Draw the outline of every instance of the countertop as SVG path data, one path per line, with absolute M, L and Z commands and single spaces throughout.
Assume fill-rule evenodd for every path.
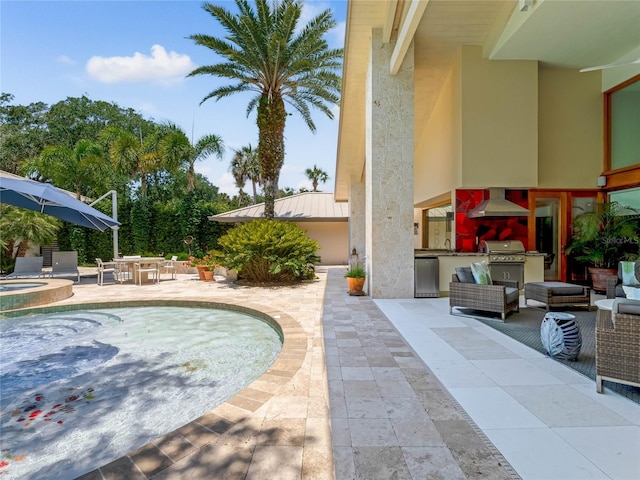
M 487 253 L 475 252 L 457 252 L 452 250 L 436 249 L 415 249 L 414 252 L 414 257 L 417 258 L 433 257 L 450 256 L 468 256 L 472 257 L 483 256 L 487 256 Z M 526 256 L 543 256 L 546 254 L 534 251 L 530 251 L 525 253 Z

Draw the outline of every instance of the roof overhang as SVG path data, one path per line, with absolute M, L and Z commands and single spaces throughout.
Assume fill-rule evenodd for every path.
M 363 179 L 365 165 L 366 91 L 372 29 L 381 29 L 384 41 L 396 41 L 389 69 L 390 75 L 394 73 L 411 41 L 415 41 L 414 54 L 414 120 L 416 125 L 425 125 L 443 85 L 450 72 L 461 45 L 477 45 L 482 47 L 485 57 L 492 60 L 536 60 L 545 67 L 577 69 L 640 59 L 640 2 L 622 0 L 351 0 L 348 2 L 335 182 L 335 201 L 347 201 L 351 179 Z M 607 75 L 630 77 L 640 72 L 640 64 L 602 71 L 603 83 Z M 416 142 L 423 141 L 416 135 Z

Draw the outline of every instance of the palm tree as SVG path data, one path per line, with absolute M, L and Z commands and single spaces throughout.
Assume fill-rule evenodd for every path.
M 88 140 L 79 140 L 73 150 L 63 146 L 50 146 L 45 148 L 38 158 L 25 162 L 25 170 L 28 175 L 36 175 L 43 180 L 51 180 L 54 185 L 74 192 L 79 200 L 82 195 L 90 195 L 103 189 L 104 180 L 108 175 L 109 168 L 103 150 L 98 144 Z
M 183 158 L 186 158 L 187 153 L 185 145 L 181 143 L 171 144 L 168 137 L 175 135 L 177 127 L 168 124 L 156 126 L 152 132 L 138 138 L 135 134 L 130 131 L 121 129 L 117 127 L 108 127 L 101 133 L 101 137 L 109 146 L 109 155 L 114 166 L 118 171 L 126 174 L 133 178 L 140 178 L 140 192 L 142 197 L 146 197 L 148 176 L 161 170 L 171 171 L 177 169 Z M 185 135 L 186 145 L 190 144 Z
M 218 100 L 237 93 L 248 92 L 256 93 L 247 106 L 247 115 L 257 108 L 257 123 L 259 131 L 258 156 L 264 183 L 265 205 L 265 218 L 274 218 L 274 205 L 280 172 L 284 161 L 284 132 L 286 116 L 285 101 L 299 112 L 312 132 L 316 130 L 309 107 L 315 107 L 333 119 L 331 107 L 339 102 L 340 76 L 336 71 L 341 67 L 342 49 L 330 49 L 323 37 L 336 23 L 330 10 L 326 10 L 314 18 L 302 28 L 298 27 L 303 3 L 298 0 L 282 0 L 275 2 L 267 0 L 255 0 L 255 11 L 247 0 L 234 0 L 238 9 L 237 15 L 218 5 L 206 3 L 202 7 L 219 22 L 227 33 L 222 39 L 199 33 L 190 37 L 195 43 L 208 48 L 225 59 L 222 63 L 196 68 L 188 76 L 209 75 L 225 78 L 236 82 L 215 89 L 205 96 L 201 104 L 212 97 Z
M 246 181 L 249 180 L 252 182 L 253 197 L 253 204 L 257 203 L 257 185 L 262 184 L 262 180 L 257 150 L 248 145 L 234 151 L 235 152 L 231 162 L 231 171 L 237 186 L 241 191 L 244 186 Z M 242 191 L 239 193 L 242 195 Z
M 14 207 L 5 207 L 0 222 L 0 229 L 2 232 L 2 242 L 8 256 L 11 255 L 16 241 L 19 241 L 15 257 L 24 256 L 29 247 L 30 243 L 45 245 L 50 244 L 56 237 L 57 232 L 60 227 L 61 223 L 58 219 L 38 212 L 26 209 Z
M 317 192 L 318 182 L 326 183 L 329 178 L 328 173 L 320 169 L 314 164 L 313 169 L 306 169 L 305 173 L 311 182 L 312 182 L 313 192 Z
M 214 134 L 208 134 L 201 137 L 193 146 L 188 139 L 186 134 L 176 124 L 166 124 L 170 131 L 163 139 L 161 143 L 161 151 L 164 158 L 168 160 L 170 165 L 187 165 L 188 179 L 187 191 L 190 192 L 194 190 L 195 186 L 195 163 L 213 154 L 221 160 L 225 150 L 225 147 L 221 137 Z

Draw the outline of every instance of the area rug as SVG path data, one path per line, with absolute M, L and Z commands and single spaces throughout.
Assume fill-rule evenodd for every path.
M 544 309 L 529 307 L 520 309 L 518 313 L 514 312 L 507 316 L 506 320 L 503 324 L 498 315 L 494 317 L 489 313 L 476 311 L 468 309 L 459 309 L 460 313 L 472 317 L 529 347 L 546 354 L 540 338 L 540 326 L 546 312 Z M 582 309 L 569 310 L 561 310 L 575 316 L 581 332 L 582 346 L 576 361 L 571 361 L 559 359 L 554 359 L 595 381 L 595 324 L 596 312 Z M 640 388 L 608 381 L 604 381 L 605 387 L 635 402 L 640 404 Z

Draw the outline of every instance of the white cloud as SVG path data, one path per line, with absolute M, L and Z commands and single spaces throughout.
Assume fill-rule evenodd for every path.
M 185 75 L 197 67 L 188 55 L 180 54 L 173 51 L 167 53 L 164 47 L 160 45 L 152 45 L 151 50 L 151 57 L 137 52 L 133 56 L 125 57 L 118 56 L 110 57 L 95 56 L 90 58 L 86 66 L 86 71 L 89 76 L 103 83 L 136 82 L 152 81 L 169 82 L 181 81 Z
M 218 186 L 220 192 L 225 193 L 232 197 L 238 194 L 238 189 L 235 184 L 235 181 L 233 177 L 230 173 L 224 173 L 219 177 L 212 182 L 214 185 Z M 248 182 L 244 189 L 244 191 L 252 192 L 249 182 Z
M 75 65 L 76 63 L 75 61 L 66 55 L 60 55 L 57 59 L 58 62 L 63 64 L 70 65 Z

